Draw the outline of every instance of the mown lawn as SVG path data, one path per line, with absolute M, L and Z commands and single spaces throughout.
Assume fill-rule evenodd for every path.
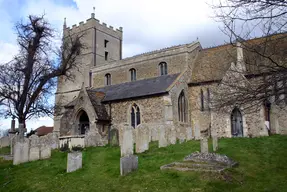
M 72 173 L 66 173 L 66 168 L 67 154 L 62 152 L 54 151 L 51 159 L 27 163 L 17 166 L 13 166 L 11 161 L 6 161 L 0 160 L 0 191 L 30 191 L 34 192 L 39 191 L 67 192 L 78 191 L 96 191 L 100 192 L 105 191 L 254 191 L 287 191 L 287 136 L 282 136 L 277 135 L 270 137 L 254 138 L 250 139 L 246 138 L 222 139 L 218 142 L 220 147 L 219 153 L 225 154 L 239 162 L 239 166 L 220 173 L 181 172 L 169 171 L 160 171 L 159 166 L 176 161 L 181 160 L 190 153 L 199 150 L 199 141 L 190 141 L 183 144 L 178 144 L 164 148 L 157 148 L 156 143 L 153 143 L 149 151 L 139 155 L 139 170 L 124 177 L 119 175 L 120 169 L 119 161 L 120 157 L 120 150 L 116 147 L 106 147 L 88 148 L 83 153 L 83 169 L 77 171 Z

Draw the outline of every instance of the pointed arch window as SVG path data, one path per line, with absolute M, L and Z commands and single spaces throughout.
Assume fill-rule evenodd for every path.
M 187 122 L 187 115 L 186 117 L 187 111 L 187 105 L 184 93 L 184 91 L 182 91 L 179 96 L 178 101 L 178 111 L 179 121 L 183 122 Z
M 131 126 L 134 128 L 138 126 L 140 123 L 141 125 L 141 119 L 140 108 L 135 104 L 133 104 L 131 108 Z
M 160 75 L 167 75 L 167 63 L 165 62 L 161 62 L 159 65 Z
M 111 85 L 111 74 L 107 73 L 105 76 L 105 85 Z
M 136 81 L 136 70 L 133 68 L 128 71 L 130 71 L 130 75 L 131 81 Z
M 201 88 L 200 95 L 201 107 L 201 111 L 204 111 L 204 94 L 202 89 Z

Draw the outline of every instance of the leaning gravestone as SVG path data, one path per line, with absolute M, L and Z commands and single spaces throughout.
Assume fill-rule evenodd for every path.
M 214 136 L 213 138 L 212 136 L 213 146 L 213 150 L 214 152 L 218 150 L 218 137 Z
M 30 161 L 29 160 L 29 142 L 27 141 L 23 141 L 25 142 L 17 142 L 14 147 L 13 160 L 13 165 L 16 165 Z
M 123 135 L 121 149 L 121 155 L 122 157 L 120 159 L 120 173 L 121 175 L 125 175 L 133 171 L 137 170 L 138 166 L 138 157 L 134 155 L 133 154 L 134 149 L 133 134 L 133 127 L 129 126 L 128 124 L 124 124 L 123 126 L 122 124 L 123 130 Z
M 150 142 L 149 127 L 145 124 L 140 124 L 140 125 L 136 127 L 136 151 L 137 153 L 141 153 L 149 149 L 149 140 Z
M 117 129 L 113 129 L 110 131 L 110 135 L 109 139 L 110 137 L 110 142 L 109 142 L 111 146 L 119 146 L 119 133 Z
M 39 141 L 39 137 L 35 135 L 33 135 L 29 137 L 30 142 L 29 157 L 29 161 L 33 161 L 41 159 L 40 158 L 40 151 L 39 146 L 40 142 Z
M 70 152 L 72 153 L 68 153 L 67 164 L 67 172 L 72 172 L 77 170 L 81 168 L 82 168 L 82 152 Z
M 208 153 L 208 139 L 206 138 L 202 138 L 201 141 L 201 153 Z

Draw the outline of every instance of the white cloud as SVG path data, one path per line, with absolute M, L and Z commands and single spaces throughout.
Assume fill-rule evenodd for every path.
M 9 43 L 7 43 L 0 41 L 0 64 L 7 63 L 9 61 L 11 61 L 14 55 L 17 54 L 18 50 L 18 48 L 15 44 Z
M 30 13 L 37 14 L 41 14 L 46 13 L 47 17 L 51 23 L 61 31 L 64 18 L 66 17 L 68 26 L 84 21 L 89 18 L 94 6 L 95 8 L 95 14 L 98 19 L 117 28 L 121 26 L 124 28 L 124 41 L 123 53 L 124 57 L 140 53 L 144 50 L 145 51 L 156 49 L 177 44 L 193 42 L 198 36 L 207 37 L 215 33 L 213 31 L 221 32 L 217 29 L 217 25 L 210 17 L 212 11 L 205 1 L 191 0 L 147 0 L 143 1 L 125 0 L 108 0 L 104 1 L 96 0 L 74 0 L 77 6 L 68 6 L 51 1 L 45 0 L 30 0 L 23 9 L 26 16 Z M 196 33 L 198 28 L 202 29 L 203 26 L 208 27 L 209 31 L 200 32 Z M 214 38 L 210 44 L 214 44 L 218 40 Z M 134 49 L 134 47 L 142 47 L 142 49 Z M 188 35 L 190 39 L 183 38 Z

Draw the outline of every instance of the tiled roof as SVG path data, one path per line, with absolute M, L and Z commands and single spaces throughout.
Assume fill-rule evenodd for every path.
M 104 105 L 101 102 L 105 95 L 103 92 L 99 92 L 90 90 L 87 90 L 88 95 L 93 106 L 97 115 L 98 120 L 108 120 L 110 119 L 106 109 Z
M 246 67 L 246 75 L 263 73 L 262 68 L 258 68 L 264 63 L 264 67 L 270 65 L 270 67 L 265 67 L 266 70 L 270 70 L 271 65 L 273 65 L 268 58 L 260 57 L 258 53 L 262 53 L 264 56 L 268 56 L 278 63 L 286 63 L 287 45 L 287 33 L 285 34 L 277 34 L 272 36 L 253 39 L 247 40 L 242 42 L 242 46 L 245 46 L 243 53 L 244 60 Z M 204 49 L 200 51 L 195 63 L 192 73 L 191 83 L 197 83 L 204 82 L 221 80 L 224 75 L 229 68 L 232 62 L 236 63 L 237 59 L 236 46 L 231 44 L 228 44 Z
M 53 132 L 53 127 L 50 127 L 42 126 L 40 127 L 35 130 L 37 135 L 39 136 L 43 136 Z
M 180 74 L 172 74 L 170 75 L 166 75 L 148 79 L 141 80 L 130 82 L 102 87 L 103 88 L 90 89 L 89 92 L 101 92 L 105 93 L 105 96 L 102 102 L 106 102 L 119 100 L 128 99 L 145 96 L 149 96 L 159 94 L 166 93 L 167 91 L 166 89 L 173 83 L 178 76 Z

